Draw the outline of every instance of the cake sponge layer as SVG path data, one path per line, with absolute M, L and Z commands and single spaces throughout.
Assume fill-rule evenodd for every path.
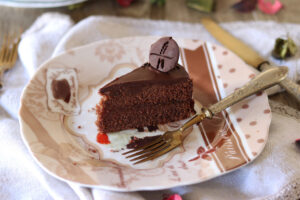
M 96 110 L 98 117 L 96 124 L 98 127 L 100 132 L 107 133 L 111 132 L 115 132 L 127 129 L 132 129 L 149 126 L 155 126 L 159 124 L 163 124 L 180 120 L 190 117 L 191 115 L 195 113 L 194 108 L 194 102 L 189 100 L 190 101 L 171 103 L 173 104 L 161 104 L 153 106 L 153 105 L 142 104 L 133 106 L 125 107 L 120 107 L 116 109 L 113 109 L 106 107 L 103 108 L 98 104 Z

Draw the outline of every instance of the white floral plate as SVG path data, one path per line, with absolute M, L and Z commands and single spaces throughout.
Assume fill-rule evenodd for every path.
M 32 154 L 43 169 L 58 178 L 66 181 L 78 183 L 85 186 L 95 187 L 119 191 L 154 190 L 202 182 L 226 173 L 245 165 L 250 162 L 261 153 L 266 142 L 271 119 L 271 115 L 267 97 L 265 93 L 259 93 L 233 106 L 215 117 L 189 129 L 190 133 L 184 142 L 183 146 L 156 160 L 133 166 L 121 153 L 127 150 L 126 145 L 132 136 L 142 137 L 161 134 L 165 131 L 180 126 L 184 121 L 159 126 L 159 130 L 152 132 L 145 132 L 141 133 L 136 130 L 128 130 L 108 135 L 110 144 L 101 144 L 97 142 L 97 134 L 95 106 L 100 100 L 97 90 L 104 84 L 116 77 L 126 73 L 147 61 L 150 46 L 158 37 L 134 37 L 101 41 L 69 51 L 46 62 L 38 71 L 25 89 L 21 100 L 20 121 L 24 140 Z M 180 63 L 186 67 L 194 84 L 194 97 L 196 101 L 196 111 L 202 105 L 211 104 L 226 96 L 255 76 L 255 72 L 230 51 L 219 46 L 195 40 L 177 39 L 181 52 Z M 52 82 L 64 79 L 69 83 L 70 97 L 68 104 L 63 99 L 57 99 L 51 89 Z

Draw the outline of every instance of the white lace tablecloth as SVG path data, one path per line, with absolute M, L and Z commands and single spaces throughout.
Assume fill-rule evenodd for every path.
M 49 175 L 40 168 L 29 154 L 21 139 L 18 121 L 18 112 L 20 97 L 23 88 L 39 65 L 49 58 L 69 49 L 103 39 L 140 35 L 169 35 L 176 37 L 198 39 L 217 43 L 200 24 L 193 24 L 161 21 L 141 20 L 98 16 L 85 19 L 74 26 L 69 17 L 60 14 L 48 13 L 39 18 L 24 35 L 19 48 L 20 60 L 13 69 L 6 73 L 4 78 L 5 86 L 0 96 L 0 199 L 101 199 L 110 200 L 127 199 L 138 200 L 149 199 L 161 200 L 165 194 L 179 193 L 184 200 L 209 199 L 294 199 L 300 198 L 300 151 L 294 143 L 295 139 L 300 137 L 300 112 L 286 106 L 271 102 L 273 116 L 270 131 L 270 136 L 264 151 L 254 162 L 240 169 L 228 174 L 203 183 L 160 191 L 149 191 L 129 193 L 121 193 L 80 187 L 75 184 L 69 184 L 56 179 Z M 288 35 L 294 39 L 298 46 L 300 46 L 300 25 L 292 24 L 280 24 L 273 22 L 235 22 L 221 25 L 227 30 L 250 45 L 264 56 L 271 59 L 270 52 L 273 47 L 275 38 Z M 290 66 L 290 72 L 289 76 L 295 80 L 299 78 L 299 67 L 300 61 L 298 53 L 295 57 L 283 63 L 276 63 Z

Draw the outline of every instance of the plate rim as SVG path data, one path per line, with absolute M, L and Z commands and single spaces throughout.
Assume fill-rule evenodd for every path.
M 70 49 L 57 55 L 57 56 L 50 58 L 46 61 L 40 65 L 38 69 L 27 84 L 22 92 L 20 100 L 19 117 L 20 130 L 22 139 L 29 151 L 31 155 L 41 168 L 54 177 L 62 181 L 79 185 L 84 187 L 88 187 L 98 189 L 103 189 L 112 191 L 127 192 L 140 191 L 144 190 L 146 191 L 161 190 L 175 187 L 179 187 L 189 185 L 200 183 L 219 177 L 232 172 L 251 163 L 261 154 L 265 147 L 269 136 L 269 132 L 271 120 L 267 126 L 267 132 L 265 141 L 263 142 L 261 150 L 248 162 L 240 166 L 233 169 L 229 170 L 208 178 L 198 181 L 193 182 L 189 181 L 188 183 L 180 182 L 173 186 L 164 186 L 153 188 L 151 186 L 134 189 L 130 188 L 123 188 L 106 185 L 101 185 L 85 184 L 78 182 L 69 180 L 65 178 L 59 176 L 44 166 L 33 153 L 27 140 L 24 131 L 24 127 L 23 123 L 25 123 L 21 117 L 20 112 L 24 103 L 23 101 L 25 92 L 26 92 L 28 86 L 34 79 L 38 73 L 43 70 L 47 64 L 52 62 L 52 60 L 61 57 L 65 56 L 70 51 L 76 51 L 82 49 L 87 48 L 96 44 L 99 43 L 99 44 L 107 41 L 116 40 L 128 39 L 133 38 L 157 38 L 160 36 L 134 36 L 130 37 L 127 37 L 111 39 L 106 39 L 97 41 Z M 186 40 L 186 38 L 175 38 L 178 39 Z M 268 107 L 269 105 L 269 100 L 267 97 Z M 222 46 L 212 43 L 211 44 L 218 46 Z M 237 56 L 240 60 L 243 60 Z M 201 41 L 204 42 L 209 42 L 207 41 Z M 272 116 L 269 117 L 272 119 Z M 269 114 L 272 115 L 272 113 Z

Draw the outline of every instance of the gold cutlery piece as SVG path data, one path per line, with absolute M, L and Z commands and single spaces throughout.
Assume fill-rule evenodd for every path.
M 8 34 L 4 35 L 0 51 L 0 89 L 1 89 L 3 85 L 2 82 L 2 77 L 5 71 L 6 71 L 12 68 L 15 64 L 17 59 L 18 51 L 17 52 L 19 41 L 20 43 L 20 33 L 18 33 Z
M 212 19 L 208 18 L 202 18 L 201 22 L 210 34 L 216 38 L 219 42 L 232 51 L 240 57 L 248 64 L 256 68 L 261 71 L 263 71 L 272 67 L 277 67 L 275 66 L 271 66 L 269 62 L 258 54 L 258 53 L 241 41 L 233 36 L 228 32 L 221 27 L 215 22 Z M 287 78 L 285 80 L 280 82 L 279 85 L 285 89 L 288 93 L 295 97 L 295 98 L 299 103 L 300 101 L 300 85 L 294 82 L 291 79 Z
M 288 71 L 288 67 L 275 67 L 266 70 L 258 75 L 253 79 L 241 88 L 237 90 L 230 95 L 216 103 L 212 105 L 208 108 L 203 108 L 200 114 L 195 115 L 188 121 L 182 126 L 178 129 L 174 131 L 170 131 L 166 132 L 162 135 L 153 141 L 143 146 L 127 152 L 123 153 L 123 155 L 130 154 L 125 158 L 133 158 L 129 161 L 137 161 L 133 164 L 136 164 L 151 160 L 163 155 L 172 150 L 178 146 L 183 143 L 184 138 L 187 136 L 187 132 L 184 132 L 187 128 L 197 123 L 199 123 L 206 118 L 210 119 L 216 114 L 247 97 L 260 91 L 275 85 L 279 83 L 285 79 L 287 75 Z

